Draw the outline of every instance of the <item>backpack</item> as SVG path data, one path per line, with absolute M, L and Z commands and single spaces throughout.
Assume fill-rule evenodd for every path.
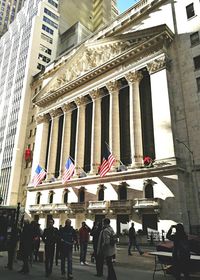
M 190 253 L 189 242 L 186 240 L 180 240 L 177 245 L 177 260 L 182 261 L 188 261 L 190 258 Z
M 110 239 L 110 245 L 113 246 L 117 243 L 117 236 L 115 234 L 111 234 Z

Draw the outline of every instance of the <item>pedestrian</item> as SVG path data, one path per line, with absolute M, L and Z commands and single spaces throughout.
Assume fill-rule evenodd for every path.
M 77 238 L 76 233 L 74 229 L 71 225 L 71 220 L 69 219 L 68 218 L 65 222 L 65 226 L 60 229 L 59 232 L 61 244 L 60 252 L 61 254 L 61 270 L 62 278 L 65 278 L 65 273 L 66 275 L 65 268 L 65 260 L 67 257 L 67 266 L 68 278 L 69 280 L 73 279 L 72 270 L 72 254 L 73 246 L 74 242 L 77 242 Z
M 48 277 L 50 276 L 52 272 L 55 249 L 55 246 L 58 241 L 59 236 L 58 233 L 58 229 L 52 225 L 54 225 L 54 220 L 49 218 L 47 228 L 45 228 L 42 237 L 42 239 L 45 244 L 45 276 Z
M 59 236 L 58 240 L 56 244 L 56 252 L 55 263 L 57 267 L 58 265 L 58 260 L 61 259 L 61 253 L 60 255 L 61 247 L 60 232 L 60 231 L 62 227 L 62 225 L 60 225 L 59 228 Z
M 33 239 L 33 232 L 32 227 L 29 221 L 30 220 L 24 220 L 24 223 L 21 234 L 20 235 L 20 241 L 19 250 L 20 254 L 23 264 L 22 268 L 19 272 L 24 274 L 28 274 L 29 272 L 29 257 L 30 257 L 32 253 Z
M 174 271 L 174 275 L 176 280 L 180 280 L 181 278 L 181 273 L 185 274 L 184 275 L 184 280 L 189 280 L 189 272 L 190 254 L 190 250 L 189 245 L 188 238 L 185 232 L 184 228 L 182 224 L 178 223 L 177 225 L 172 225 L 167 233 L 166 238 L 172 241 L 173 241 L 174 245 L 172 256 Z M 172 233 L 173 229 L 175 229 L 175 233 Z
M 130 256 L 132 255 L 131 250 L 132 246 L 137 249 L 140 255 L 143 255 L 143 253 L 139 246 L 137 242 L 136 236 L 136 232 L 134 227 L 134 223 L 132 223 L 128 233 L 129 240 L 128 251 L 128 255 Z
M 82 226 L 79 230 L 80 249 L 80 264 L 83 265 L 88 265 L 88 263 L 86 261 L 87 250 L 89 238 L 89 234 L 91 230 L 84 221 L 83 223 L 82 221 Z
M 100 233 L 98 243 L 97 254 L 102 256 L 103 260 L 105 257 L 108 270 L 107 280 L 117 280 L 116 274 L 113 265 L 113 255 L 117 254 L 116 253 L 116 247 L 112 240 L 115 235 L 114 231 L 110 225 L 110 219 L 106 218 L 103 221 L 103 228 Z
M 90 234 L 93 238 L 92 243 L 93 241 L 94 258 L 95 258 L 96 268 L 96 272 L 97 272 L 96 276 L 100 277 L 103 276 L 103 270 L 104 258 L 102 252 L 102 250 L 99 254 L 97 253 L 98 249 L 98 242 L 99 238 L 102 228 L 102 222 L 99 222 L 95 223 L 90 233 Z
M 40 239 L 42 235 L 42 231 L 40 227 L 40 224 L 39 224 L 35 221 L 30 222 L 32 223 L 33 231 L 33 251 L 34 261 L 37 262 L 38 260 L 38 256 L 40 245 Z
M 75 242 L 74 247 L 74 251 L 79 251 L 79 242 L 80 244 L 79 239 L 79 231 L 80 230 L 76 229 L 75 230 L 77 237 L 77 242 Z

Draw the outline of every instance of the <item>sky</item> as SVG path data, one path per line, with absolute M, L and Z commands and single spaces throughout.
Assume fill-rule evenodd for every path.
M 129 8 L 137 2 L 139 1 L 137 0 L 118 0 L 117 2 L 118 8 L 120 12 L 121 13 L 128 9 Z

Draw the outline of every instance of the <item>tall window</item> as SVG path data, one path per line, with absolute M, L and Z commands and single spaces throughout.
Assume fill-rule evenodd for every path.
M 198 92 L 200 92 L 200 77 L 198 77 L 196 78 L 197 88 Z
M 83 188 L 82 187 L 79 191 L 79 202 L 81 203 L 85 201 L 85 189 Z
M 194 8 L 194 4 L 192 3 L 187 6 L 186 7 L 186 11 L 187 17 L 188 19 L 194 16 L 195 14 Z
M 145 188 L 145 198 L 154 198 L 154 195 L 152 183 L 151 185 L 150 183 L 146 185 Z
M 119 200 L 127 200 L 127 190 L 126 186 L 120 186 L 119 188 L 118 197 L 119 195 Z
M 98 193 L 98 201 L 103 201 L 104 199 L 104 188 L 105 187 L 101 186 Z
M 40 204 L 41 194 L 39 191 L 36 195 L 36 204 Z
M 200 69 L 200 55 L 198 56 L 197 56 L 193 58 L 195 70 L 196 70 Z
M 191 34 L 190 37 L 191 46 L 193 46 L 199 43 L 200 43 L 199 32 L 195 32 Z
M 51 191 L 49 193 L 49 204 L 52 204 L 53 202 L 54 193 L 55 192 Z
M 68 203 L 68 190 L 65 190 L 64 192 L 63 201 L 65 204 Z

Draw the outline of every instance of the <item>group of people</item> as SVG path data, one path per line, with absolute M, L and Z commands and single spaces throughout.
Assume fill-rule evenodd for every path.
M 57 264 L 59 257 L 61 261 L 61 274 L 63 278 L 73 279 L 72 268 L 72 258 L 73 248 L 80 249 L 80 265 L 88 265 L 86 258 L 87 254 L 88 243 L 91 235 L 93 238 L 93 243 L 94 255 L 96 266 L 96 276 L 100 277 L 103 276 L 103 267 L 105 260 L 108 268 L 108 274 L 107 279 L 111 280 L 115 280 L 117 279 L 113 264 L 113 257 L 115 254 L 116 247 L 113 241 L 114 231 L 110 225 L 110 220 L 106 217 L 103 222 L 95 223 L 92 229 L 83 221 L 80 230 L 75 230 L 71 225 L 71 220 L 67 219 L 65 222 L 65 226 L 58 228 L 54 227 L 54 220 L 49 218 L 47 227 L 43 232 L 39 232 L 39 228 L 34 225 L 27 220 L 24 221 L 24 225 L 20 235 L 20 242 L 19 251 L 21 259 L 23 263 L 21 270 L 18 272 L 25 274 L 29 273 L 29 265 L 32 254 L 35 256 L 35 261 L 37 261 L 37 256 L 40 244 L 38 243 L 33 246 L 33 244 L 40 239 L 44 242 L 45 262 L 45 274 L 48 278 L 52 273 L 53 266 L 55 255 Z M 66 267 L 66 260 L 67 262 L 67 270 Z M 35 231 L 37 227 L 38 231 Z
M 56 254 L 56 265 L 59 257 L 61 261 L 61 274 L 63 278 L 73 279 L 72 268 L 72 258 L 73 248 L 77 250 L 80 248 L 80 265 L 88 265 L 86 258 L 87 254 L 87 249 L 90 236 L 92 236 L 92 240 L 96 267 L 96 277 L 103 277 L 103 268 L 105 261 L 107 265 L 107 280 L 116 280 L 117 278 L 113 264 L 113 258 L 115 258 L 116 250 L 116 240 L 114 231 L 110 224 L 110 220 L 106 218 L 101 222 L 94 223 L 92 229 L 83 221 L 80 230 L 75 230 L 71 225 L 71 220 L 68 218 L 65 222 L 65 226 L 58 229 L 54 226 L 54 220 L 49 218 L 47 228 L 42 232 L 39 225 L 35 222 L 24 221 L 24 225 L 20 234 L 19 252 L 23 265 L 19 272 L 25 274 L 29 273 L 29 265 L 33 255 L 36 261 L 37 261 L 41 238 L 44 243 L 45 255 L 45 274 L 48 278 L 52 273 L 54 258 Z M 184 280 L 189 280 L 189 270 L 190 252 L 188 239 L 182 224 L 177 224 L 176 226 L 172 226 L 167 233 L 166 238 L 174 242 L 173 257 L 174 276 L 176 280 L 181 280 L 181 273 L 184 273 Z M 133 245 L 138 251 L 140 255 L 143 255 L 142 251 L 137 243 L 134 223 L 132 223 L 129 232 L 129 236 L 128 255 L 132 255 L 131 250 Z M 8 268 L 12 270 L 12 263 L 14 255 L 15 242 L 17 234 L 15 234 L 8 250 Z M 67 259 L 67 270 L 65 266 Z

